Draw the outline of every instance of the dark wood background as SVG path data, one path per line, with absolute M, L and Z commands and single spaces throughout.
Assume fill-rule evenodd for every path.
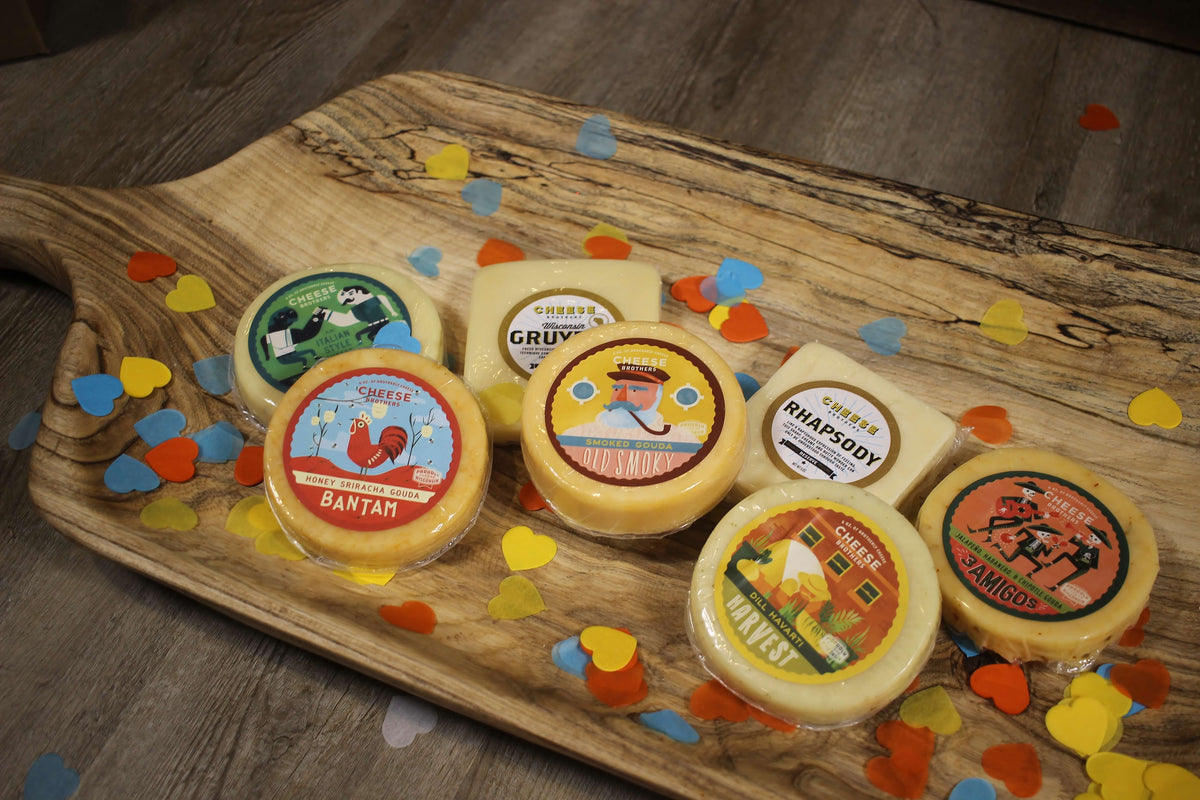
M 803 158 L 1127 236 L 1200 251 L 1200 54 L 1155 43 L 1140 29 L 1137 38 L 973 0 L 749 2 L 401 2 L 94 2 L 65 0 L 52 5 L 46 32 L 52 55 L 0 64 L 0 170 L 49 182 L 110 186 L 158 183 L 201 171 L 322 102 L 380 74 L 414 69 L 457 71 Z M 0 446 L 0 792 L 14 797 L 37 755 L 58 751 L 83 777 L 82 797 L 641 797 L 637 787 L 442 710 L 437 728 L 404 750 L 387 747 L 380 730 L 393 689 L 245 627 L 67 541 L 33 512 L 24 486 L 29 454 Z M 42 404 L 71 311 L 69 297 L 9 270 L 0 274 L 0 432 Z M 1088 133 L 1076 121 L 1088 103 L 1107 104 L 1122 121 L 1117 131 Z

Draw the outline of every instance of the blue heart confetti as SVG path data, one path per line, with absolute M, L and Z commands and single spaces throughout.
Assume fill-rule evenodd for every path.
M 118 377 L 102 373 L 73 378 L 71 385 L 80 407 L 86 412 L 94 416 L 101 417 L 111 414 L 115 407 L 114 401 L 124 394 L 124 386 Z
M 379 347 L 402 350 L 419 354 L 421 350 L 420 342 L 411 335 L 411 331 L 408 323 L 403 321 L 394 321 L 386 324 L 377 332 L 373 343 L 374 347 Z
M 722 262 L 716 276 L 717 289 L 722 297 L 730 298 L 743 296 L 747 290 L 757 289 L 762 286 L 764 279 L 762 272 L 753 264 L 738 259 L 726 257 Z
M 676 712 L 669 709 L 664 709 L 659 711 L 642 713 L 638 717 L 639 722 L 647 727 L 682 743 L 691 744 L 699 742 L 701 736 Z
M 552 651 L 552 659 L 555 665 L 564 671 L 582 680 L 587 680 L 586 665 L 591 662 L 591 657 L 582 649 L 579 636 L 574 636 L 554 644 Z
M 220 355 L 194 362 L 193 370 L 199 384 L 206 392 L 218 396 L 226 394 L 232 390 L 232 384 L 230 378 L 230 355 Z
M 608 118 L 600 113 L 589 118 L 582 124 L 576 140 L 575 149 L 581 154 L 591 158 L 603 160 L 610 158 L 617 152 L 617 141 L 611 130 L 611 124 Z
M 10 432 L 7 440 L 9 447 L 15 450 L 22 450 L 31 446 L 35 441 L 40 425 L 42 416 L 40 412 L 33 411 L 25 414 L 17 423 Z
M 223 463 L 235 460 L 244 446 L 244 437 L 231 423 L 222 420 L 188 437 L 197 443 L 199 450 L 197 461 L 207 463 Z
M 118 493 L 126 493 L 134 491 L 148 492 L 160 487 L 160 478 L 149 466 L 126 454 L 120 454 L 106 470 L 103 479 L 105 485 L 112 491 Z
M 463 189 L 461 193 L 462 198 L 470 204 L 474 213 L 480 216 L 489 216 L 498 210 L 501 202 L 502 188 L 497 182 L 487 179 L 477 179 L 468 183 Z
M 745 399 L 749 400 L 753 394 L 757 392 L 760 387 L 759 381 L 752 376 L 745 373 L 737 372 L 735 375 Z
M 134 429 L 146 444 L 152 448 L 170 439 L 180 436 L 186 425 L 186 418 L 183 413 L 175 409 L 165 408 L 148 415 L 134 423 Z
M 977 645 L 964 633 L 948 628 L 947 630 L 950 637 L 966 657 L 970 658 L 978 656 L 981 652 Z
M 886 317 L 867 324 L 860 327 L 858 332 L 866 344 L 875 352 L 881 355 L 890 356 L 899 353 L 901 349 L 901 340 L 907 333 L 906 324 L 901 320 L 894 317 Z
M 427 277 L 437 277 L 439 273 L 439 264 L 442 257 L 441 251 L 435 247 L 423 246 L 414 250 L 407 258 L 408 262 L 412 265 L 417 272 Z
M 66 800 L 76 792 L 80 783 L 79 773 L 66 767 L 60 755 L 53 753 L 47 753 L 35 760 L 26 775 L 23 791 L 23 800 Z
M 981 778 L 974 777 L 965 779 L 956 784 L 950 794 L 947 800 L 996 800 L 997 794 L 994 786 L 989 782 Z

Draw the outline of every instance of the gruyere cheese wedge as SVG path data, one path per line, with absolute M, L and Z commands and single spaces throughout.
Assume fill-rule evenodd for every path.
M 1101 650 L 1134 622 L 1145 607 L 1159 567 L 1154 533 L 1146 519 L 1120 491 L 1088 469 L 1060 455 L 1035 449 L 1003 448 L 977 456 L 952 472 L 928 495 L 918 515 L 918 526 L 938 567 L 947 623 L 966 634 L 978 645 L 1013 661 L 1046 661 L 1067 672 L 1086 668 Z
M 834 349 L 811 342 L 797 350 L 748 401 L 749 439 L 746 463 L 734 486 L 734 500 L 773 483 L 802 478 L 820 478 L 860 486 L 896 506 L 907 496 L 916 484 L 956 446 L 958 428 L 950 418 Z
M 485 407 L 494 443 L 513 443 L 519 441 L 523 390 L 535 367 L 559 344 L 580 332 L 602 324 L 626 320 L 659 321 L 661 302 L 661 281 L 656 269 L 643 263 L 611 260 L 553 260 L 500 263 L 481 268 L 474 276 L 465 353 L 464 378 Z
M 575 335 L 552 351 L 531 374 L 524 400 L 522 434 L 523 460 L 534 486 L 563 522 L 576 530 L 618 537 L 660 535 L 681 529 L 712 509 L 730 489 L 745 456 L 746 405 L 736 377 L 717 352 L 702 340 L 676 326 L 663 323 L 626 321 L 608 324 Z
M 860 721 L 887 705 L 910 685 L 930 655 L 938 631 L 940 599 L 933 563 L 917 531 L 896 509 L 861 488 L 815 478 L 776 484 L 748 496 L 723 517 L 705 543 L 693 572 L 688 601 L 688 632 L 707 671 L 746 701 L 786 721 L 812 728 L 836 727 Z
M 347 351 L 371 346 L 379 330 L 391 321 L 407 322 L 423 356 L 439 362 L 444 357 L 442 327 L 436 307 L 417 283 L 395 270 L 369 264 L 340 264 L 299 270 L 280 279 L 262 291 L 244 312 L 236 332 L 231 368 L 238 401 L 252 419 L 265 426 L 285 390 L 319 359 Z
M 364 570 L 393 570 L 428 562 L 457 541 L 473 523 L 487 491 L 491 453 L 483 411 L 465 384 L 443 366 L 419 355 L 396 349 L 372 348 L 351 351 L 323 360 L 303 375 L 282 398 L 271 420 L 264 442 L 264 484 L 268 501 L 284 532 L 305 553 L 332 566 Z

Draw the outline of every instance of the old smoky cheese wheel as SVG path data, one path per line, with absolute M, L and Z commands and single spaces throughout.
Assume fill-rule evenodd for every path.
M 1011 660 L 1050 662 L 1068 670 L 1084 667 L 1106 646 L 1134 622 L 1146 606 L 1159 566 L 1154 533 L 1144 516 L 1119 490 L 1090 470 L 1062 456 L 1037 449 L 1005 448 L 979 455 L 953 471 L 929 494 L 918 515 L 918 527 L 937 564 L 947 624 L 967 634 L 976 644 Z
M 688 601 L 688 632 L 705 668 L 735 694 L 776 717 L 805 727 L 826 728 L 851 724 L 872 715 L 904 692 L 928 660 L 938 631 L 940 599 L 934 565 L 922 540 L 911 524 L 888 503 L 858 487 L 820 479 L 801 479 L 773 485 L 748 496 L 724 516 L 705 543 L 694 569 Z
M 369 264 L 341 264 L 303 269 L 285 276 L 263 290 L 245 310 L 236 331 L 231 372 L 239 403 L 251 417 L 264 426 L 288 387 L 318 360 L 354 349 L 371 347 L 379 331 L 390 322 L 405 322 L 422 355 L 441 362 L 444 348 L 441 321 L 433 301 L 416 282 L 396 270 Z
M 267 499 L 285 533 L 305 554 L 334 566 L 368 570 L 393 570 L 424 563 L 454 544 L 473 523 L 486 493 L 490 463 L 490 446 L 482 409 L 464 383 L 441 365 L 419 355 L 395 349 L 373 348 L 351 351 L 321 361 L 294 384 L 278 405 L 265 436 L 264 479 Z
M 553 350 L 531 374 L 524 399 L 522 437 L 523 459 L 531 480 L 549 506 L 571 529 L 617 537 L 660 535 L 682 529 L 714 507 L 730 488 L 745 458 L 746 405 L 735 375 L 712 347 L 681 328 L 663 323 L 626 321 L 612 323 L 577 334 Z

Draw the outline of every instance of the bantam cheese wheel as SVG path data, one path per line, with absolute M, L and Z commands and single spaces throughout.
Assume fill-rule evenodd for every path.
M 734 374 L 717 353 L 702 340 L 676 326 L 663 323 L 625 321 L 604 325 L 575 335 L 552 351 L 531 374 L 524 400 L 522 434 L 523 460 L 534 486 L 561 520 L 574 530 L 618 537 L 661 535 L 682 529 L 713 508 L 727 492 L 744 460 L 746 417 L 744 397 Z
M 379 331 L 390 322 L 407 322 L 412 337 L 417 340 L 421 354 L 439 362 L 444 357 L 442 327 L 435 305 L 417 283 L 396 270 L 368 264 L 338 264 L 301 270 L 283 277 L 262 291 L 244 312 L 237 329 L 231 363 L 232 379 L 240 405 L 259 425 L 265 425 L 286 389 L 318 360 L 354 349 L 371 347 Z
M 722 518 L 705 544 L 694 569 L 688 601 L 688 632 L 705 668 L 735 694 L 780 719 L 811 728 L 837 727 L 860 721 L 886 706 L 909 686 L 928 660 L 938 631 L 940 600 L 932 559 L 913 526 L 891 506 L 859 487 L 818 479 L 804 479 L 777 484 L 749 495 Z
M 416 354 L 394 349 L 374 348 L 347 352 L 319 362 L 294 384 L 279 403 L 265 436 L 264 457 L 266 497 L 284 532 L 306 554 L 333 566 L 365 570 L 394 570 L 427 562 L 455 543 L 474 522 L 487 490 L 491 452 L 482 410 L 463 382 L 439 364 Z
M 1036 449 L 1003 448 L 977 456 L 952 472 L 929 494 L 918 515 L 918 527 L 937 564 L 947 624 L 967 634 L 976 644 L 1012 661 L 1044 661 L 1067 673 L 1086 668 L 1103 648 L 1134 623 L 1146 605 L 1159 567 L 1155 537 L 1147 520 L 1119 490 L 1088 469 L 1060 455 Z

